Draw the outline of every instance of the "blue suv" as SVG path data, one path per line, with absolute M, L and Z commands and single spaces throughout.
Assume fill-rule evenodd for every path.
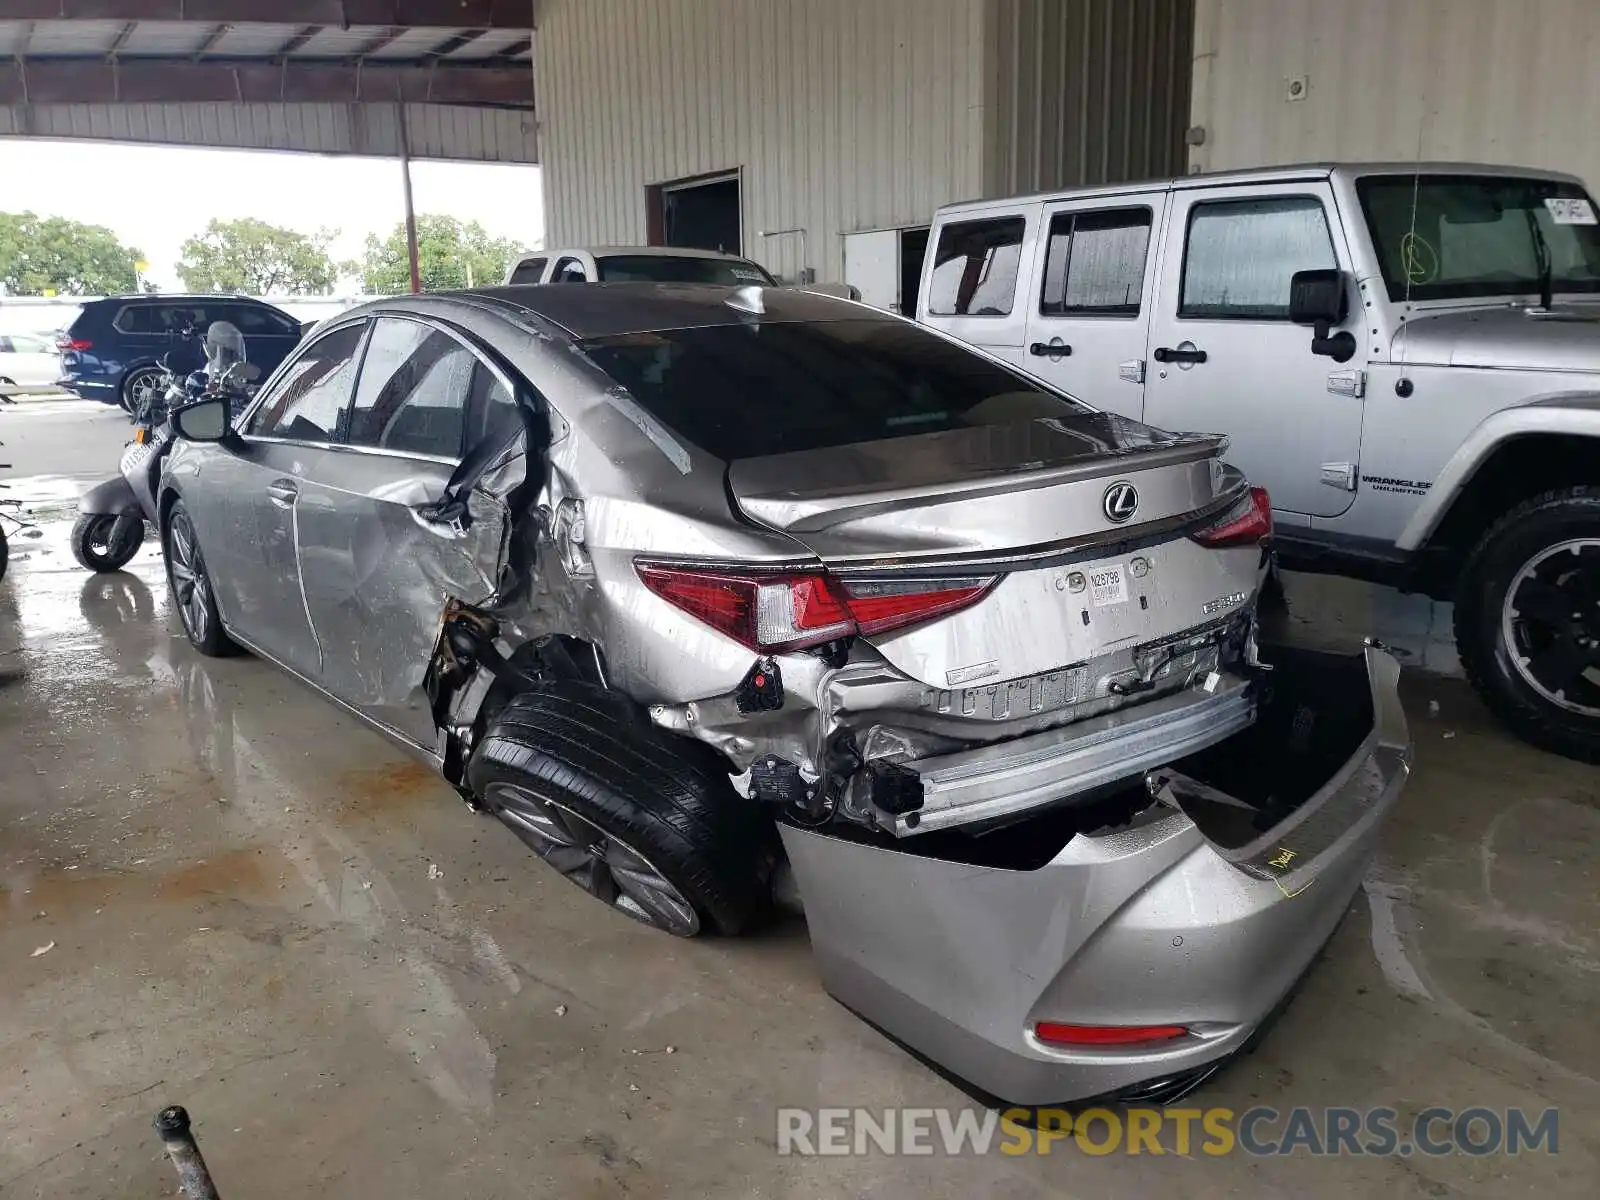
M 161 376 L 157 361 L 178 345 L 181 329 L 190 324 L 203 336 L 210 323 L 221 320 L 235 324 L 244 336 L 248 361 L 260 367 L 264 379 L 300 341 L 304 327 L 292 316 L 259 300 L 237 296 L 162 295 L 114 297 L 87 302 L 58 345 L 62 369 L 61 385 L 83 398 L 119 405 L 132 413 Z

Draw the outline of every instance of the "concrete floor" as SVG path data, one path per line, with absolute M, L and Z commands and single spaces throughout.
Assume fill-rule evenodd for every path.
M 125 574 L 88 578 L 65 552 L 66 516 L 45 512 L 46 537 L 14 546 L 19 560 L 0 588 L 0 1197 L 159 1197 L 175 1191 L 149 1122 L 162 1104 L 187 1104 L 225 1200 L 302 1197 L 907 1197 L 1534 1196 L 1591 1194 L 1600 1152 L 1600 931 L 1600 773 L 1526 749 L 1495 730 L 1460 681 L 1415 674 L 1406 681 L 1418 763 L 1367 887 L 1297 999 L 1258 1051 L 1211 1081 L 1191 1106 L 1338 1105 L 1561 1108 L 1558 1156 L 1410 1158 L 1089 1157 L 1068 1146 L 1045 1158 L 780 1158 L 773 1147 L 778 1106 L 966 1105 L 965 1097 L 829 1000 L 816 983 L 798 920 L 747 940 L 676 942 L 609 913 L 532 860 L 517 842 L 379 739 L 258 660 L 200 660 L 169 619 L 159 560 L 148 548 Z

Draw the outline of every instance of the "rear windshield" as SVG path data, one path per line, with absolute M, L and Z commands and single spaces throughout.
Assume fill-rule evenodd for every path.
M 654 282 L 701 283 L 728 286 L 763 285 L 768 287 L 776 282 L 771 275 L 758 265 L 748 261 L 668 255 L 619 255 L 599 258 L 596 263 L 600 282 Z
M 824 448 L 985 425 L 999 425 L 1084 411 L 1072 400 L 908 321 L 862 319 L 820 323 L 771 322 L 658 331 L 596 339 L 583 344 L 591 359 L 657 419 L 723 461 Z

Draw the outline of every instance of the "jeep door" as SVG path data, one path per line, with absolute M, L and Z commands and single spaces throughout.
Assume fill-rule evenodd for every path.
M 1270 493 L 1276 509 L 1316 517 L 1336 517 L 1353 503 L 1357 478 L 1364 406 L 1357 381 L 1367 357 L 1368 335 L 1361 298 L 1352 289 L 1345 329 L 1356 338 L 1356 355 L 1345 364 L 1311 353 L 1312 330 L 1289 321 L 1290 280 L 1297 270 L 1337 267 L 1352 272 L 1350 256 L 1326 179 L 1263 186 L 1174 188 L 1160 268 L 1159 302 L 1151 324 L 1144 420 L 1162 428 L 1227 434 L 1232 441 L 1228 459 Z
M 1144 414 L 1147 329 L 1156 285 L 1155 256 L 1167 201 L 1164 189 L 1143 193 L 1045 204 L 1044 223 L 1034 254 L 1031 289 L 1022 299 L 1028 314 L 1026 369 L 1094 406 L 1140 420 Z

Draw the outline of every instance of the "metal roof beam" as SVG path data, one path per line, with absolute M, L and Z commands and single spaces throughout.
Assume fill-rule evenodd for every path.
M 531 74 L 526 64 L 484 66 L 438 62 L 392 65 L 376 59 L 359 64 L 346 60 L 194 60 L 187 58 L 120 58 L 114 63 L 101 58 L 32 58 L 26 61 L 0 59 L 0 105 L 21 104 L 249 102 L 292 103 L 406 102 L 532 108 Z
M 531 0 L 6 0 L 5 18 L 27 20 L 72 20 L 76 19 L 190 21 L 212 24 L 270 23 L 348 27 L 354 25 L 395 25 L 414 27 L 505 29 L 531 29 L 533 21 Z
M 487 30 L 479 29 L 475 30 L 467 30 L 444 39 L 425 52 L 425 57 L 430 59 L 443 58 L 464 46 L 484 36 Z
M 287 57 L 293 54 L 304 46 L 325 27 L 319 25 L 308 25 L 301 28 L 298 33 L 280 46 L 274 53 L 274 57 Z

